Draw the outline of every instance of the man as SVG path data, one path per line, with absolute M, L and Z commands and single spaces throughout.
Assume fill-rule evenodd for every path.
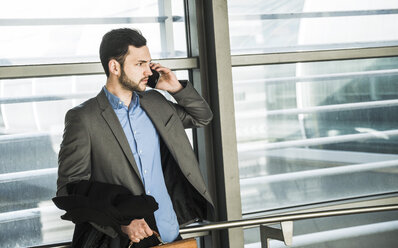
M 208 124 L 212 118 L 212 112 L 202 97 L 197 93 L 189 82 L 178 81 L 174 73 L 169 69 L 159 64 L 152 63 L 150 53 L 145 39 L 138 31 L 129 29 L 115 29 L 104 35 L 100 48 L 100 56 L 107 78 L 106 84 L 97 96 L 68 111 L 65 118 L 65 128 L 59 156 L 58 187 L 57 196 L 67 196 L 66 184 L 73 182 L 87 180 L 124 186 L 135 195 L 147 194 L 153 196 L 160 207 L 154 214 L 156 226 L 163 241 L 170 242 L 179 238 L 179 225 L 198 219 L 207 218 L 206 210 L 213 205 L 212 201 L 199 170 L 198 164 L 187 137 L 184 128 L 200 127 Z M 154 234 L 144 219 L 135 219 L 128 225 L 120 227 L 122 232 L 126 234 L 132 242 L 138 243 Z M 152 74 L 152 70 L 156 70 L 160 75 L 156 88 L 170 93 L 176 100 L 177 104 L 168 101 L 156 90 L 146 90 L 148 79 Z M 119 244 L 120 235 L 117 230 L 90 222 L 95 228 L 111 237 L 113 244 Z

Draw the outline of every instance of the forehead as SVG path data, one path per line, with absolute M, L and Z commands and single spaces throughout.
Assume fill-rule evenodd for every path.
M 126 57 L 126 61 L 135 62 L 144 61 L 148 62 L 151 61 L 151 58 L 149 50 L 147 46 L 143 46 L 138 48 L 133 46 L 129 46 L 129 50 L 127 55 Z

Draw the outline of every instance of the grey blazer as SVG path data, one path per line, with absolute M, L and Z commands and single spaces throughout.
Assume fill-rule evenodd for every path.
M 68 111 L 65 118 L 65 128 L 58 161 L 59 165 L 57 185 L 57 196 L 66 195 L 66 184 L 79 180 L 91 180 L 108 183 L 122 185 L 129 189 L 134 194 L 139 195 L 145 193 L 138 169 L 131 150 L 121 125 L 103 90 L 97 96 Z M 212 113 L 207 103 L 196 91 L 189 82 L 182 82 L 185 87 L 173 96 L 178 104 L 170 102 L 161 94 L 154 90 L 139 93 L 140 104 L 152 121 L 158 132 L 162 143 L 170 154 L 173 161 L 177 166 L 172 170 L 178 170 L 180 175 L 185 178 L 174 178 L 173 172 L 168 174 L 169 178 L 165 175 L 166 185 L 173 180 L 183 180 L 189 183 L 212 207 L 213 203 L 200 172 L 198 163 L 186 134 L 184 128 L 200 127 L 208 124 L 212 118 Z M 174 207 L 173 195 L 170 195 L 172 199 Z

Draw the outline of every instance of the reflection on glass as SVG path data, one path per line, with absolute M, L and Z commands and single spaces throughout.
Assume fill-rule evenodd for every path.
M 280 208 L 395 191 L 398 187 L 398 127 L 398 58 L 373 59 L 247 67 L 233 68 L 237 137 L 243 213 Z
M 67 110 L 98 94 L 107 79 L 104 74 L 94 76 L 80 76 L 0 80 L 0 247 L 8 248 L 21 247 L 67 241 L 71 240 L 74 227 L 71 222 L 61 220 L 60 216 L 64 213 L 55 207 L 50 199 L 56 195 L 57 159 L 64 126 L 64 117 Z M 178 79 L 188 79 L 187 71 L 176 71 Z M 192 130 L 187 130 L 188 136 L 192 144 Z M 170 95 L 165 93 L 167 98 L 171 99 Z
M 65 63 L 72 62 L 99 62 L 98 51 L 102 36 L 111 29 L 126 27 L 139 29 L 147 39 L 153 58 L 186 57 L 186 51 L 183 3 L 181 0 L 166 1 L 169 5 L 157 0 L 141 1 L 115 0 L 110 5 L 108 1 L 59 1 L 43 0 L 35 1 L 17 0 L 5 2 L 0 10 L 0 15 L 2 19 L 0 23 L 0 31 L 2 35 L 0 39 L 0 65 Z M 178 36 L 178 40 L 173 39 Z
M 365 214 L 342 216 L 295 221 L 294 224 L 294 233 L 292 241 L 293 247 L 308 248 L 320 247 L 325 248 L 339 248 L 343 247 L 358 248 L 391 247 L 396 247 L 396 238 L 398 227 L 398 211 L 391 212 L 382 212 Z M 258 228 L 244 229 L 245 242 L 245 248 L 256 248 L 261 247 L 260 240 L 260 234 Z M 275 240 L 270 240 L 269 247 L 276 248 L 284 248 L 288 247 L 283 242 Z
M 50 199 L 56 195 L 57 159 L 59 147 L 62 137 L 64 116 L 67 110 L 79 104 L 89 97 L 95 96 L 105 81 L 105 76 L 99 76 L 79 76 L 47 78 L 35 78 L 0 81 L 0 239 L 1 247 L 22 247 L 70 240 L 73 230 L 72 223 L 59 219 L 62 212 L 55 207 Z
M 266 1 L 258 0 L 242 1 L 232 0 L 228 2 L 231 48 L 233 54 L 264 53 L 311 50 L 384 46 L 398 45 L 398 32 L 395 25 L 398 21 L 398 2 L 389 0 L 373 1 L 354 0 L 340 1 L 328 0 L 324 1 L 314 0 L 286 0 L 280 1 L 276 0 Z

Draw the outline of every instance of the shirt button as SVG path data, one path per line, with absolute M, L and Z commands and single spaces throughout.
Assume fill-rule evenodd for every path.
M 122 103 L 120 100 L 119 102 L 120 106 Z
M 132 132 L 135 134 L 136 134 L 137 131 Z
M 150 194 L 150 191 L 148 189 L 147 194 Z
M 140 150 L 139 153 L 142 154 L 142 150 Z
M 144 170 L 145 175 L 147 172 L 147 170 Z

